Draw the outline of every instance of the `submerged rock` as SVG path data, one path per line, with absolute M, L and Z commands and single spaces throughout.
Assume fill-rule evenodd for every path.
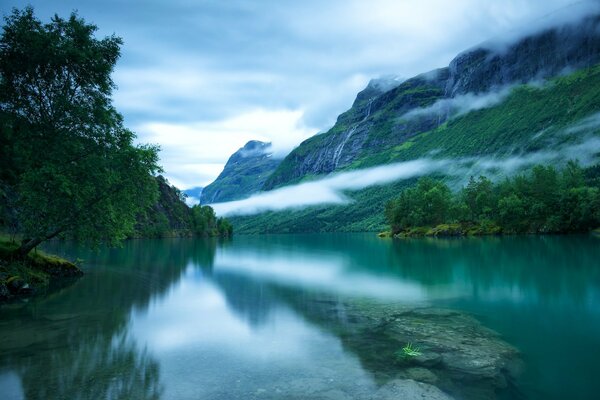
M 395 379 L 382 386 L 371 398 L 371 400 L 388 400 L 409 399 L 432 400 L 452 400 L 452 397 L 446 394 L 436 387 L 428 384 L 409 379 Z
M 317 308 L 323 317 L 330 318 L 335 315 L 343 316 L 343 320 L 338 321 L 340 337 L 345 348 L 358 355 L 364 367 L 373 373 L 376 381 L 385 386 L 394 381 L 394 386 L 400 394 L 403 387 L 415 388 L 414 384 L 409 384 L 404 381 L 420 382 L 429 386 L 433 385 L 449 396 L 467 399 L 495 399 L 498 393 L 508 388 L 508 383 L 518 371 L 521 364 L 518 351 L 500 338 L 497 333 L 483 326 L 472 316 L 457 311 L 430 307 L 409 307 L 393 304 L 388 305 L 368 302 L 339 302 L 331 304 L 320 300 Z M 438 392 L 428 392 L 432 397 L 407 396 L 397 395 L 396 398 L 442 398 Z M 417 352 L 408 356 L 402 349 L 409 344 Z M 394 398 L 390 395 L 382 398 Z
M 421 382 L 434 384 L 438 381 L 438 377 L 430 370 L 425 368 L 419 367 L 409 368 L 405 371 L 406 378 L 414 380 Z

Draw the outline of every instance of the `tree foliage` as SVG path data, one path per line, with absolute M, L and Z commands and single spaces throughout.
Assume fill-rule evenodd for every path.
M 537 165 L 528 173 L 518 175 L 495 184 L 486 177 L 471 178 L 466 186 L 456 193 L 452 192 L 444 182 L 424 177 L 414 186 L 403 191 L 398 198 L 387 203 L 385 214 L 394 234 L 415 227 L 434 226 L 440 224 L 452 224 L 498 226 L 504 233 L 539 233 L 584 232 L 600 226 L 600 190 L 595 179 L 595 174 L 588 179 L 584 170 L 575 162 L 570 162 L 561 170 L 548 166 Z
M 119 241 L 132 231 L 138 213 L 156 201 L 156 184 L 152 175 L 158 171 L 158 147 L 133 144 L 135 134 L 123 126 L 123 117 L 113 108 L 111 96 L 114 85 L 110 75 L 120 54 L 121 39 L 114 36 L 95 38 L 96 26 L 87 23 L 73 12 L 66 20 L 55 15 L 49 23 L 44 23 L 35 17 L 33 9 L 29 7 L 22 10 L 15 9 L 6 19 L 0 41 L 0 113 L 2 133 L 3 155 L 11 164 L 3 163 L 1 177 L 16 193 L 18 227 L 25 237 L 21 250 L 24 254 L 43 241 L 63 233 L 91 242 L 103 240 Z
M 192 225 L 194 233 L 201 236 L 231 236 L 233 233 L 233 228 L 229 221 L 223 218 L 217 218 L 213 208 L 208 206 L 195 205 L 197 206 L 192 207 Z

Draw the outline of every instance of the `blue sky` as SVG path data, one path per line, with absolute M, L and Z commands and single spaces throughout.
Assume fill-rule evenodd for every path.
M 161 161 L 168 179 L 182 189 L 209 184 L 218 174 L 229 156 L 250 139 L 272 141 L 277 152 L 284 154 L 305 139 L 332 126 L 337 116 L 351 105 L 356 94 L 374 77 L 392 75 L 406 78 L 447 64 L 459 52 L 490 38 L 500 36 L 569 4 L 574 0 L 488 0 L 417 0 L 245 1 L 139 0 L 17 1 L 3 0 L 1 10 L 4 15 L 12 8 L 33 4 L 39 17 L 46 20 L 55 13 L 65 17 L 75 9 L 85 19 L 98 25 L 100 37 L 114 33 L 124 39 L 121 58 L 113 75 L 119 89 L 114 93 L 115 105 L 125 117 L 126 124 L 138 134 L 139 141 L 159 144 L 162 148 Z

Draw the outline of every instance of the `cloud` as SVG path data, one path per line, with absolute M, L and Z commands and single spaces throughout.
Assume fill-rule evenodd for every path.
M 440 173 L 456 179 L 455 184 L 460 186 L 471 176 L 486 175 L 492 178 L 498 178 L 516 173 L 524 168 L 537 164 L 558 163 L 577 158 L 584 166 L 598 161 L 598 152 L 600 152 L 600 137 L 588 137 L 578 143 L 550 151 L 544 151 L 501 158 L 491 157 L 471 157 L 456 159 L 431 159 L 425 158 L 382 166 L 335 174 L 322 179 L 288 186 L 254 195 L 244 200 L 211 204 L 216 213 L 221 216 L 246 215 L 256 214 L 268 211 L 277 211 L 329 204 L 346 204 L 351 201 L 344 192 L 360 190 L 369 187 L 422 176 L 433 173 Z
M 581 120 L 580 122 L 569 127 L 565 131 L 565 133 L 568 134 L 590 133 L 596 131 L 600 128 L 600 112 L 599 112 Z
M 185 203 L 190 207 L 201 204 L 200 203 L 200 199 L 196 197 L 188 195 L 185 200 Z
M 210 122 L 184 123 L 169 122 L 161 123 L 144 123 L 135 127 L 142 141 L 161 144 L 160 158 L 165 170 L 169 172 L 168 177 L 174 184 L 182 189 L 197 186 L 206 186 L 221 172 L 224 160 L 250 140 L 259 140 L 272 143 L 271 149 L 274 157 L 284 157 L 294 145 L 310 136 L 314 133 L 301 124 L 302 111 L 256 109 L 252 111 L 229 118 Z
M 521 23 L 500 35 L 491 38 L 480 44 L 480 46 L 497 52 L 501 52 L 506 50 L 514 43 L 523 37 L 537 33 L 549 28 L 580 24 L 586 16 L 600 13 L 600 3 L 592 0 L 586 1 L 577 1 L 555 10 L 550 9 L 546 14 L 541 17 L 537 16 L 524 19 Z M 568 40 L 567 37 L 562 40 Z
M 299 208 L 323 204 L 345 204 L 350 200 L 344 195 L 344 191 L 361 189 L 366 187 L 424 175 L 449 166 L 447 161 L 437 161 L 425 159 L 399 163 L 349 172 L 339 173 L 323 179 L 289 186 L 257 194 L 243 200 L 221 203 L 216 203 L 211 205 L 219 216 L 255 214 L 266 211 L 278 211 L 291 208 Z
M 452 98 L 442 99 L 429 106 L 412 110 L 398 118 L 400 119 L 409 119 L 424 116 L 459 116 L 477 110 L 492 107 L 504 101 L 511 92 L 514 86 L 506 86 L 499 89 L 482 94 L 475 94 L 469 93 Z
M 63 16 L 75 9 L 87 20 L 99 25 L 99 35 L 115 34 L 124 38 L 121 58 L 113 76 L 119 88 L 114 94 L 116 107 L 124 114 L 126 124 L 136 130 L 141 141 L 159 143 L 166 151 L 161 155 L 166 177 L 187 187 L 201 185 L 217 176 L 218 171 L 200 173 L 182 165 L 225 163 L 230 154 L 222 150 L 228 148 L 234 151 L 251 139 L 270 140 L 283 151 L 299 144 L 302 139 L 332 126 L 339 114 L 350 107 L 358 91 L 365 87 L 369 79 L 385 75 L 408 77 L 446 65 L 459 52 L 492 37 L 504 35 L 511 28 L 531 21 L 568 4 L 574 0 L 507 0 L 502 2 L 473 0 L 417 0 L 411 1 L 377 0 L 366 2 L 361 0 L 305 1 L 299 2 L 268 0 L 257 2 L 234 0 L 223 2 L 197 2 L 186 0 L 120 1 L 66 0 L 59 2 L 36 0 L 13 0 L 12 5 L 22 7 L 31 3 L 41 17 L 47 20 L 55 13 Z M 256 115 L 256 110 L 263 110 L 262 131 L 248 131 L 241 126 L 227 135 L 214 135 L 213 129 L 197 130 L 199 126 L 214 126 L 252 114 Z M 173 143 L 166 134 L 159 135 L 147 126 L 178 127 L 179 144 Z M 288 115 L 290 124 L 297 124 L 296 128 L 278 130 L 280 123 L 276 118 L 282 110 L 298 115 Z M 179 156 L 201 139 L 204 148 L 195 158 Z

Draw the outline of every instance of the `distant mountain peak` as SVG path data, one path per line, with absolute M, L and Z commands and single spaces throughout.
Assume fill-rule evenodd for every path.
M 230 156 L 223 170 L 216 180 L 202 190 L 201 204 L 207 204 L 235 200 L 247 197 L 252 194 L 260 190 L 265 181 L 276 168 L 282 160 L 273 157 L 272 147 L 271 143 L 252 139 Z
M 270 142 L 264 142 L 256 140 L 249 141 L 241 148 L 235 153 L 232 156 L 238 155 L 245 158 L 249 157 L 253 157 L 272 154 L 271 150 L 272 146 Z

